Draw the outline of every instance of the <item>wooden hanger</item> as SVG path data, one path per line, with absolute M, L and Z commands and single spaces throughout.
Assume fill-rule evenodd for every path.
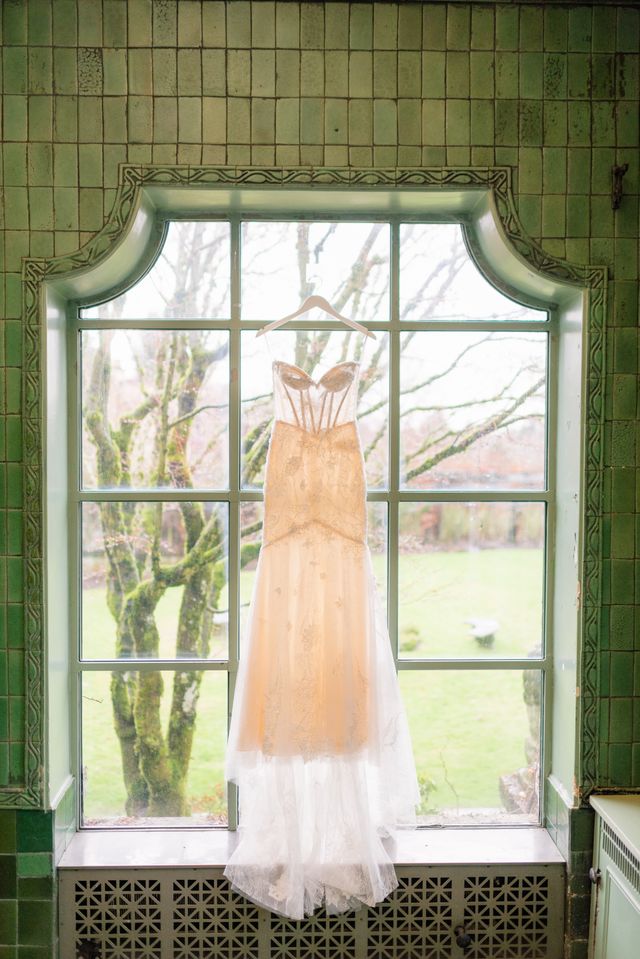
M 316 307 L 321 309 L 325 312 L 356 330 L 374 339 L 376 338 L 375 334 L 362 325 L 357 322 L 339 314 L 324 297 L 315 294 L 308 297 L 297 310 L 292 313 L 274 321 L 263 327 L 257 332 L 256 336 L 259 336 L 277 328 L 290 320 L 295 318 L 303 314 Z

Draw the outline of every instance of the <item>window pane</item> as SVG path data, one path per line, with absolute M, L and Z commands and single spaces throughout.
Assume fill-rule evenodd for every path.
M 262 543 L 262 531 L 264 512 L 263 502 L 246 502 L 240 504 L 240 582 L 239 586 L 240 604 L 240 638 L 244 636 L 258 561 Z
M 242 318 L 272 320 L 295 311 L 306 297 L 313 293 L 323 295 L 341 314 L 364 323 L 374 320 L 389 320 L 389 271 L 390 227 L 384 223 L 294 222 L 262 222 L 245 222 L 242 227 Z M 325 312 L 313 310 L 308 316 L 311 323 L 315 317 L 327 319 Z
M 514 333 L 421 332 L 405 336 L 401 346 L 401 409 L 400 414 L 401 476 L 404 487 L 426 489 L 540 489 L 545 483 L 546 334 L 531 332 Z
M 228 571 L 228 506 L 220 503 L 137 503 L 106 502 L 82 504 L 82 652 L 85 659 L 143 658 L 147 659 L 198 658 L 226 659 L 228 646 L 226 586 Z M 153 569 L 152 558 L 156 549 L 159 557 L 158 567 Z
M 388 505 L 384 502 L 368 502 L 367 507 L 367 540 L 371 555 L 375 581 L 380 600 L 386 615 L 387 608 L 388 544 Z
M 124 330 L 84 330 L 81 335 L 82 365 L 82 479 L 84 488 L 225 488 L 228 483 L 228 332 L 187 330 L 183 332 Z
M 402 671 L 398 674 L 408 716 L 422 799 L 419 815 L 423 824 L 537 823 L 539 816 L 541 674 L 537 671 Z
M 400 503 L 399 511 L 399 655 L 405 658 L 540 657 L 542 653 L 545 514 L 544 504 L 467 502 L 463 503 Z
M 84 673 L 82 679 L 82 750 L 84 826 L 200 825 L 227 825 L 227 806 L 223 770 L 227 723 L 227 676 L 225 672 L 204 671 L 175 672 L 163 671 L 112 673 L 99 671 Z
M 361 364 L 358 409 L 358 425 L 363 450 L 368 488 L 373 489 L 386 488 L 388 471 L 388 333 L 378 333 L 376 339 L 363 342 L 362 334 L 338 331 L 321 333 L 311 329 L 307 332 L 279 331 L 269 334 L 268 344 L 261 338 L 257 339 L 253 331 L 244 332 L 242 339 L 242 363 L 241 384 L 242 406 L 242 485 L 246 488 L 262 488 L 265 463 L 272 423 L 273 403 L 272 358 L 294 363 L 316 378 L 336 364 L 345 360 L 359 360 Z
M 170 222 L 161 254 L 147 274 L 136 284 L 124 293 L 101 305 L 82 309 L 81 316 L 92 319 L 201 318 L 228 318 L 230 314 L 230 225 L 226 222 Z
M 402 321 L 410 321 L 547 320 L 547 313 L 519 305 L 497 290 L 484 278 L 469 255 L 465 246 L 461 227 L 457 224 L 405 224 L 400 227 L 400 317 Z

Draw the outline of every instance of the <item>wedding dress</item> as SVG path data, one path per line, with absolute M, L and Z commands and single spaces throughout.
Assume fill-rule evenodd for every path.
M 275 416 L 266 466 L 263 536 L 239 666 L 226 760 L 226 777 L 240 788 L 240 838 L 224 872 L 234 887 L 259 905 L 298 920 L 322 905 L 331 913 L 383 900 L 397 885 L 395 870 L 382 842 L 399 826 L 414 823 L 419 794 L 408 729 L 366 539 L 366 493 L 364 465 L 356 420 L 359 366 L 354 362 L 339 363 L 316 381 L 298 367 L 278 360 L 273 364 Z

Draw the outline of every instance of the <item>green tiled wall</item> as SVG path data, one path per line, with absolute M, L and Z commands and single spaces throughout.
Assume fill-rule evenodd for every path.
M 0 385 L 0 785 L 6 806 L 20 805 L 18 789 L 24 778 L 24 705 L 21 423 L 21 257 L 71 253 L 99 230 L 113 205 L 120 163 L 366 166 L 512 165 L 517 205 L 525 229 L 552 254 L 575 261 L 610 264 L 612 283 L 606 371 L 605 524 L 599 779 L 601 787 L 640 787 L 640 525 L 635 514 L 640 496 L 640 434 L 638 430 L 638 131 L 640 10 L 627 3 L 313 3 L 171 0 L 3 0 L 2 7 L 2 199 Z M 16 956 L 39 955 L 28 916 L 50 898 L 53 843 L 50 813 L 3 811 L 0 828 L 0 942 L 0 959 Z M 614 214 L 610 202 L 610 168 L 629 161 L 621 208 Z

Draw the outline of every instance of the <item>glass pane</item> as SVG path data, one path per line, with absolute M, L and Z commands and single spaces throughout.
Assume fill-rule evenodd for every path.
M 418 815 L 422 824 L 437 825 L 537 823 L 539 819 L 540 745 L 542 680 L 539 671 L 402 671 L 398 674 L 408 717 L 422 800 Z
M 405 224 L 400 227 L 400 317 L 402 321 L 410 321 L 547 320 L 547 313 L 519 305 L 493 287 L 482 275 L 467 252 L 460 224 Z
M 227 805 L 223 771 L 227 729 L 227 674 L 223 671 L 173 671 L 125 672 L 87 672 L 82 675 L 82 782 L 84 826 L 227 825 Z
M 242 229 L 242 318 L 272 320 L 295 311 L 306 297 L 314 293 L 324 296 L 337 311 L 350 318 L 364 323 L 374 320 L 389 320 L 389 280 L 390 226 L 384 223 L 294 222 L 262 222 L 244 222 Z M 327 319 L 325 312 L 315 310 L 307 314 L 311 326 L 316 317 Z
M 170 222 L 162 252 L 148 273 L 136 284 L 124 293 L 101 305 L 82 309 L 81 316 L 92 319 L 138 319 L 153 318 L 170 319 L 207 318 L 211 319 L 228 318 L 230 314 L 230 226 L 226 221 Z
M 82 479 L 84 488 L 225 488 L 228 483 L 228 400 L 229 376 L 227 331 L 187 330 L 183 332 L 132 330 L 84 330 L 81 335 L 82 395 Z
M 239 589 L 240 599 L 240 637 L 244 636 L 253 588 L 258 560 L 262 543 L 262 530 L 264 511 L 262 502 L 246 502 L 240 504 L 240 585 Z
M 541 655 L 543 620 L 545 504 L 468 502 L 464 503 L 400 503 L 399 511 L 399 655 L 405 658 L 537 657 Z
M 546 334 L 531 332 L 514 333 L 421 332 L 406 335 L 401 346 L 401 403 L 400 416 L 401 477 L 404 487 L 423 489 L 540 489 L 545 483 Z
M 148 659 L 199 658 L 226 659 L 228 646 L 228 631 L 225 586 L 228 574 L 228 504 L 206 502 L 150 503 L 103 502 L 82 504 L 82 654 L 85 659 L 143 658 Z
M 268 334 L 269 343 L 265 344 L 264 338 L 257 339 L 253 331 L 244 332 L 242 339 L 241 401 L 242 405 L 242 483 L 244 488 L 262 488 L 265 463 L 272 423 L 273 405 L 272 359 L 278 359 L 295 364 L 316 378 L 335 365 L 346 360 L 357 360 L 361 363 L 358 408 L 358 424 L 364 458 L 368 489 L 378 489 L 387 487 L 388 465 L 388 334 L 379 332 L 376 339 L 364 342 L 361 334 L 348 332 L 280 331 Z
M 388 560 L 387 556 L 388 536 L 388 506 L 386 502 L 368 502 L 367 507 L 367 540 L 371 555 L 376 586 L 386 616 L 387 606 L 387 590 Z

